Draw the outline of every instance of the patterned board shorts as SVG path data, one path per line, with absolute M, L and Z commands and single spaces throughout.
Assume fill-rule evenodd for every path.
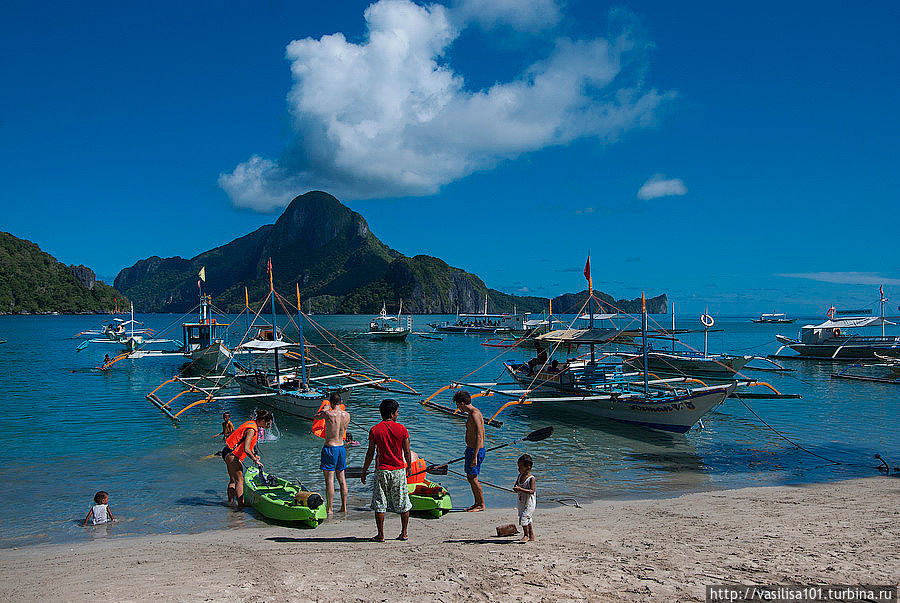
M 412 506 L 408 495 L 406 469 L 387 470 L 375 469 L 372 499 L 370 509 L 378 513 L 389 511 L 396 513 L 404 513 L 411 510 Z

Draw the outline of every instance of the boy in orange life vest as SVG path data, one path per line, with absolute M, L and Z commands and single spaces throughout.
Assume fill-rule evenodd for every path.
M 346 411 L 339 393 L 335 392 L 329 395 L 328 404 L 324 404 L 314 416 L 314 420 L 324 420 L 324 436 L 325 441 L 321 454 L 320 468 L 324 474 L 326 490 L 326 505 L 327 515 L 331 517 L 334 494 L 334 480 L 336 475 L 341 493 L 341 503 L 340 512 L 344 514 L 347 510 L 348 490 L 345 478 L 346 460 L 346 451 L 344 444 L 347 428 L 351 417 Z

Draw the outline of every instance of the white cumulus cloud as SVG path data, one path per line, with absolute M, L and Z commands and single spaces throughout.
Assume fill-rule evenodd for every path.
M 559 37 L 550 55 L 526 69 L 518 78 L 480 90 L 466 90 L 464 79 L 445 62 L 445 54 L 464 26 L 443 5 L 420 6 L 408 0 L 381 0 L 365 9 L 368 34 L 362 43 L 349 42 L 341 33 L 293 41 L 286 47 L 294 82 L 287 98 L 295 139 L 277 160 L 254 155 L 231 172 L 220 174 L 219 183 L 236 205 L 267 212 L 287 204 L 292 197 L 312 189 L 323 189 L 343 198 L 355 199 L 434 194 L 444 185 L 518 155 L 553 145 L 563 145 L 583 136 L 611 142 L 628 129 L 652 124 L 656 108 L 673 94 L 640 88 L 640 65 L 643 47 L 623 34 L 614 39 L 573 40 Z M 509 0 L 501 6 L 525 6 Z
M 508 25 L 520 31 L 537 31 L 551 27 L 561 19 L 561 9 L 555 0 L 457 0 L 454 9 L 455 17 L 463 22 L 473 21 L 479 23 L 484 29 L 491 29 L 502 24 Z
M 643 200 L 648 200 L 668 196 L 682 196 L 687 194 L 687 188 L 681 179 L 674 178 L 670 179 L 662 174 L 655 174 L 644 183 L 637 193 L 637 198 Z
M 870 272 L 857 272 L 849 271 L 847 272 L 817 272 L 795 273 L 785 273 L 777 274 L 776 276 L 792 278 L 798 278 L 823 282 L 839 284 L 876 285 L 900 285 L 900 279 L 882 276 L 878 273 Z

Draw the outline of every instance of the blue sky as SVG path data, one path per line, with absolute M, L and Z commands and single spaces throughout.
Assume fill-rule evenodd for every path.
M 583 288 L 584 256 L 592 253 L 595 286 L 619 297 L 666 291 L 686 312 L 708 307 L 721 315 L 779 310 L 818 314 L 829 305 L 871 305 L 882 281 L 894 308 L 900 301 L 898 141 L 900 137 L 900 9 L 896 3 L 696 3 L 497 0 L 489 4 L 457 0 L 434 6 L 401 1 L 322 3 L 273 1 L 261 3 L 179 3 L 5 4 L 0 11 L 0 78 L 1 229 L 36 242 L 63 262 L 87 264 L 106 277 L 148 255 L 191 257 L 272 221 L 289 198 L 313 188 L 327 190 L 364 215 L 379 238 L 405 254 L 431 254 L 480 275 L 492 288 L 548 296 Z

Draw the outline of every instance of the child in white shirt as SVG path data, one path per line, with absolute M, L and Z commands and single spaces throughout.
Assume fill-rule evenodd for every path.
M 108 493 L 104 491 L 98 491 L 94 497 L 94 504 L 85 518 L 82 526 L 103 524 L 115 520 L 109 509 L 108 503 L 109 497 Z
M 519 541 L 523 543 L 535 540 L 532 517 L 536 506 L 536 477 L 532 474 L 533 462 L 532 456 L 524 454 L 517 460 L 519 475 L 513 488 L 518 495 L 517 508 L 519 516 L 519 522 L 523 529 L 523 538 Z

